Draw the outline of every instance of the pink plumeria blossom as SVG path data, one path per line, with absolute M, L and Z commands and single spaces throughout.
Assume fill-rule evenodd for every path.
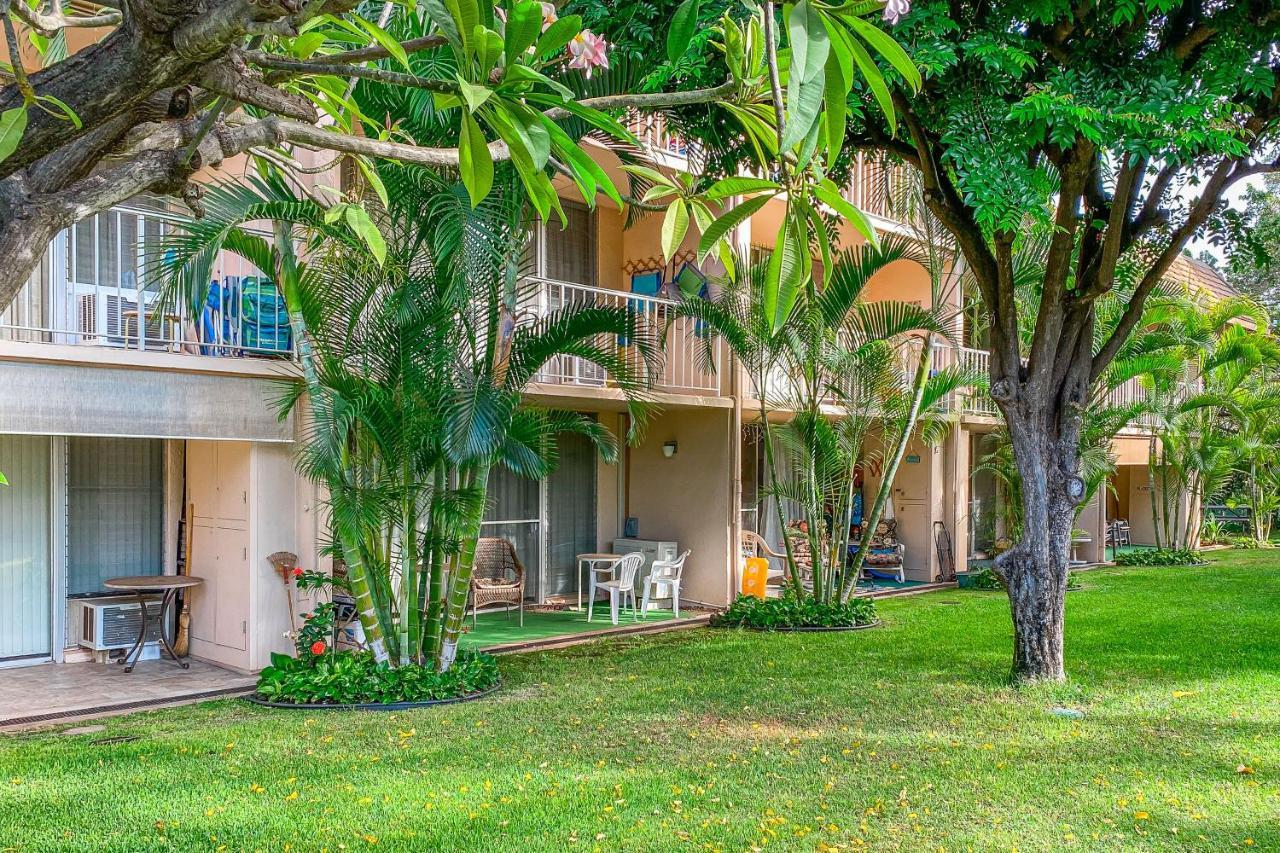
M 905 15 L 909 13 L 911 6 L 911 0 L 887 0 L 883 12 L 883 19 L 891 25 L 896 25 Z
M 550 26 L 558 20 L 558 15 L 554 3 L 548 2 L 542 2 L 541 4 L 543 19 L 543 28 L 544 30 Z
M 571 58 L 568 64 L 570 68 L 580 69 L 584 71 L 586 77 L 590 79 L 595 68 L 609 69 L 609 63 L 607 54 L 608 44 L 605 39 L 592 33 L 589 29 L 585 29 L 572 39 L 568 46 Z

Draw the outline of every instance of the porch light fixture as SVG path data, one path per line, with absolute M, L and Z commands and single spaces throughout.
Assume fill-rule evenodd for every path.
M 678 448 L 678 443 L 674 440 L 663 443 L 663 453 L 665 457 L 670 458 L 674 457 L 676 455 Z

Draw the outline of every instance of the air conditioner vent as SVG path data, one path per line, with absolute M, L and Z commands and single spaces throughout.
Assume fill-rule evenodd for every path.
M 80 645 L 96 651 L 131 648 L 137 639 L 140 627 L 141 614 L 137 600 L 133 598 L 101 597 L 80 600 L 82 631 Z M 161 622 L 160 618 L 161 604 L 160 599 L 151 599 L 147 601 L 148 626 L 146 643 L 157 643 L 160 638 Z

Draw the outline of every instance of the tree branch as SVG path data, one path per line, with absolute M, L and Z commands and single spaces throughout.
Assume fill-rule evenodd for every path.
M 304 97 L 278 89 L 252 76 L 239 57 L 233 52 L 228 58 L 205 66 L 197 82 L 206 89 L 240 103 L 252 105 L 270 112 L 312 124 L 319 121 L 319 115 L 313 103 Z
M 1249 173 L 1248 164 L 1238 158 L 1222 159 L 1205 183 L 1203 192 L 1192 206 L 1185 220 L 1173 233 L 1167 245 L 1148 269 L 1132 295 L 1126 308 L 1112 333 L 1092 360 L 1089 378 L 1090 383 L 1096 380 L 1115 357 L 1141 318 L 1147 297 L 1156 288 L 1186 244 L 1217 207 L 1225 190 Z
M 1072 147 L 1063 153 L 1058 165 L 1060 183 L 1056 213 L 1045 265 L 1045 273 L 1028 362 L 1028 372 L 1034 383 L 1052 375 L 1053 364 L 1056 360 L 1064 321 L 1063 299 L 1079 220 L 1079 201 L 1086 190 L 1094 168 L 1096 148 L 1081 136 Z
M 61 13 L 42 13 L 29 7 L 24 0 L 19 0 L 13 6 L 13 13 L 28 26 L 44 37 L 51 37 L 61 30 L 73 28 L 91 28 L 116 26 L 122 22 L 123 16 L 119 10 L 113 10 L 93 15 L 79 16 L 66 15 Z
M 379 45 L 327 54 L 318 55 L 308 58 L 307 62 L 314 65 L 345 65 L 388 58 L 392 56 L 387 49 Z M 441 47 L 448 43 L 444 36 L 432 35 L 403 41 L 400 46 L 408 54 Z M 274 60 L 291 60 L 293 58 L 264 53 L 260 56 Z M 258 61 L 255 59 L 255 63 L 268 67 L 279 67 Z
M 245 59 L 255 65 L 284 73 L 270 75 L 268 79 L 275 79 L 302 74 L 323 74 L 341 77 L 364 79 L 389 85 L 416 88 L 437 92 L 455 94 L 460 90 L 456 81 L 419 77 L 412 74 L 363 65 L 344 65 L 295 60 L 257 51 L 245 53 Z

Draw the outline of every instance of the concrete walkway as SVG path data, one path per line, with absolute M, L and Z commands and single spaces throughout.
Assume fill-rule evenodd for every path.
M 185 671 L 169 660 L 140 661 L 132 673 L 125 673 L 120 665 L 89 663 L 48 664 L 0 670 L 0 731 L 9 731 L 204 699 L 249 692 L 256 685 L 257 677 L 234 672 L 199 660 L 190 660 L 191 668 Z

